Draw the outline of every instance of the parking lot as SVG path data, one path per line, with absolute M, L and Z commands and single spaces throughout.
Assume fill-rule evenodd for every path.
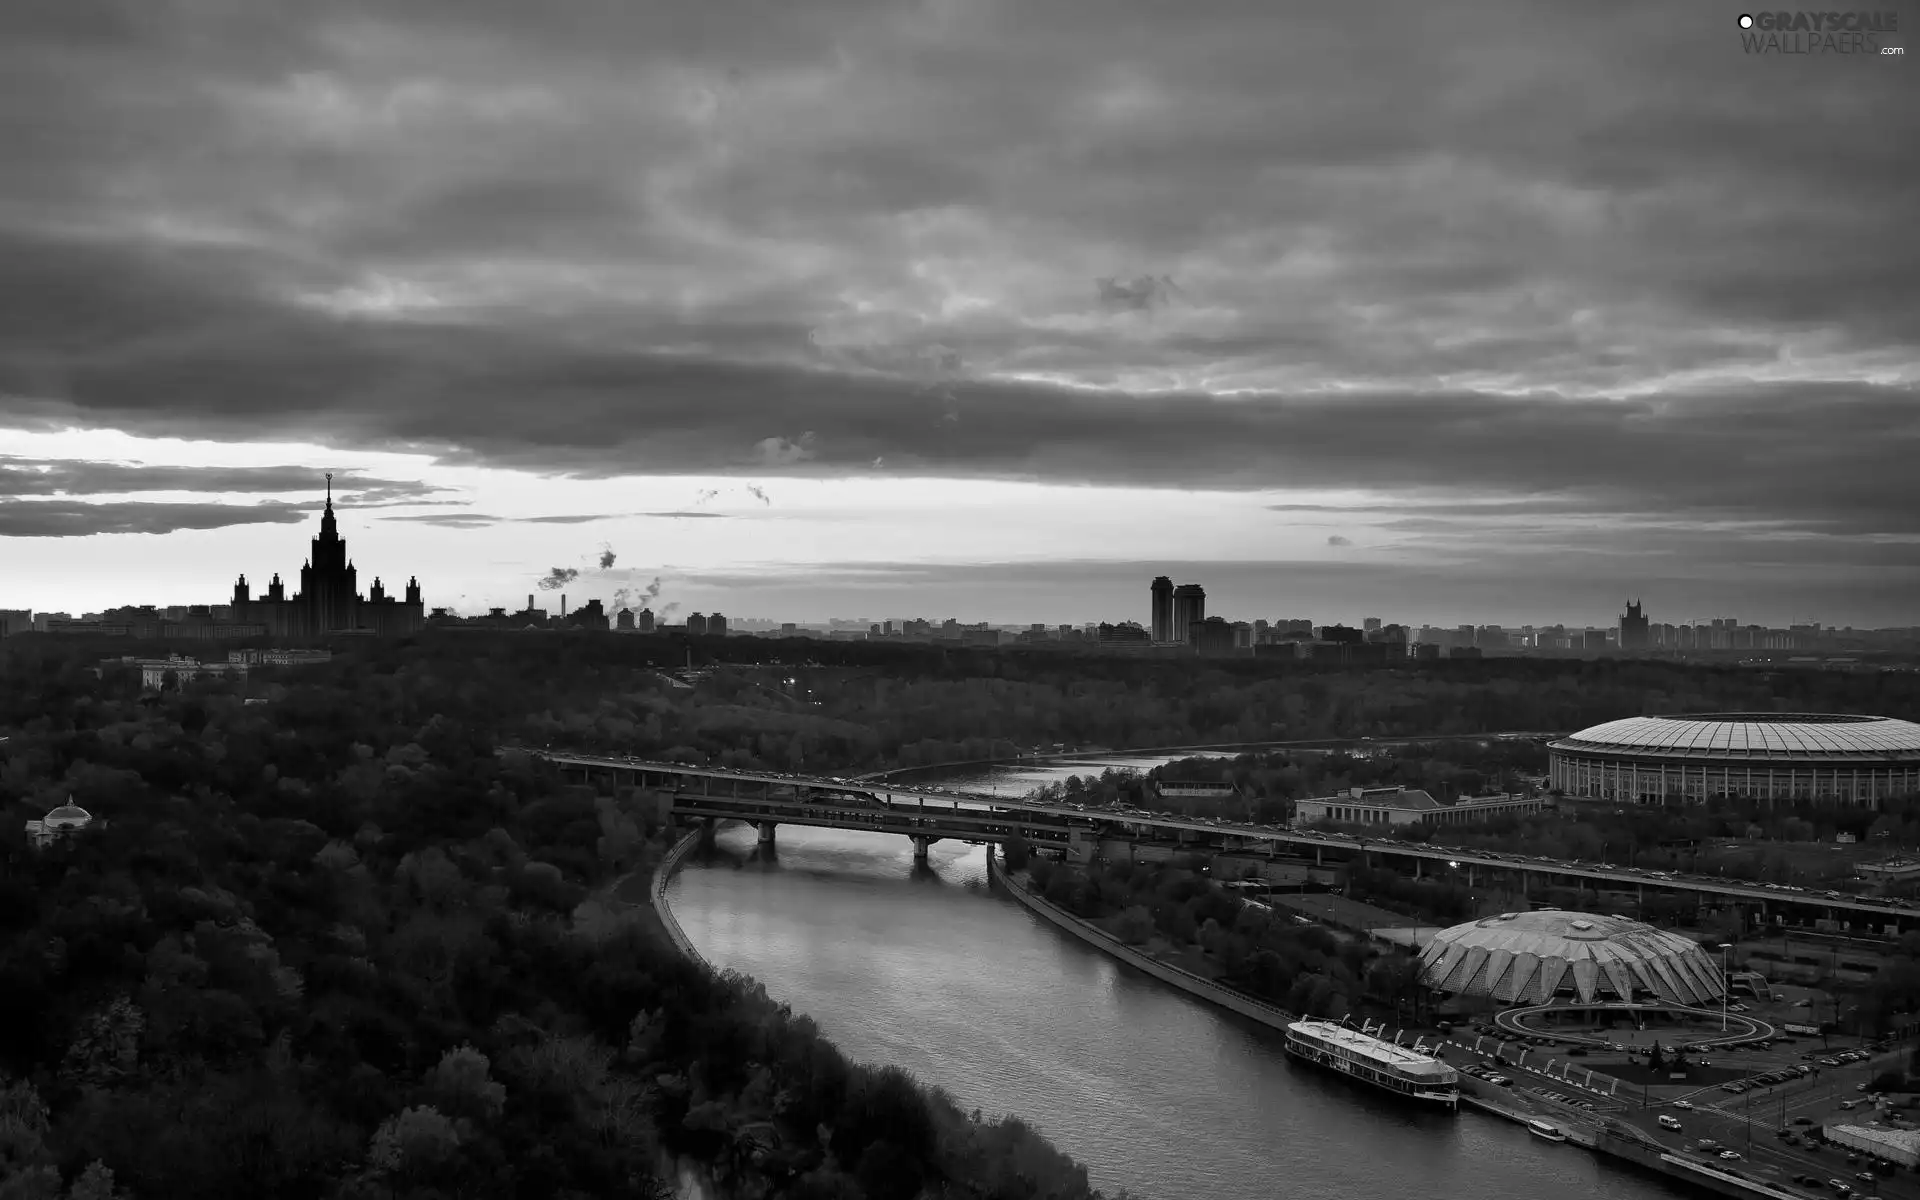
M 1707 1048 L 1693 1056 L 1687 1079 L 1659 1081 L 1664 1072 L 1646 1071 L 1646 1048 L 1656 1039 L 1667 1049 L 1690 1042 L 1684 1029 L 1626 1033 L 1603 1049 L 1571 1046 L 1546 1038 L 1525 1039 L 1482 1033 L 1493 1025 L 1455 1027 L 1454 1041 L 1480 1049 L 1455 1065 L 1477 1071 L 1471 1089 L 1511 1097 L 1513 1105 L 1565 1126 L 1616 1117 L 1672 1151 L 1809 1195 L 1920 1199 L 1920 1177 L 1905 1169 L 1881 1171 L 1871 1157 L 1822 1143 L 1817 1131 L 1829 1121 L 1888 1129 L 1913 1128 L 1906 1109 L 1876 1101 L 1867 1089 L 1876 1073 L 1903 1065 L 1906 1048 L 1888 1045 L 1877 1051 L 1853 1039 L 1777 1036 L 1764 1045 Z M 1646 1082 L 1615 1082 L 1628 1074 Z

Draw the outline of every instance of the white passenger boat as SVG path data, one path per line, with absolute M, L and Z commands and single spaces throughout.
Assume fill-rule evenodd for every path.
M 1376 1087 L 1410 1097 L 1423 1103 L 1457 1109 L 1459 1072 L 1436 1057 L 1406 1048 L 1337 1023 L 1306 1018 L 1287 1025 L 1286 1049 L 1292 1055 L 1329 1068 Z

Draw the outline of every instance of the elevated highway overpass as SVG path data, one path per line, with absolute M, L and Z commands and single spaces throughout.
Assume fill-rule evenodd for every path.
M 735 819 L 754 823 L 763 841 L 772 842 L 777 825 L 788 824 L 899 833 L 914 839 L 917 858 L 936 840 L 1003 843 L 1017 836 L 1035 846 L 1089 861 L 1116 842 L 1151 842 L 1193 852 L 1310 858 L 1314 862 L 1396 863 L 1415 877 L 1447 873 L 1471 888 L 1498 880 L 1524 892 L 1534 885 L 1574 886 L 1602 891 L 1662 892 L 1695 896 L 1705 903 L 1749 909 L 1769 926 L 1781 914 L 1798 923 L 1814 918 L 1832 919 L 1875 935 L 1920 929 L 1920 910 L 1886 900 L 1505 853 L 1467 851 L 1389 840 L 1179 816 L 1050 805 L 936 787 L 860 779 L 703 767 L 622 757 L 526 749 L 574 778 L 643 787 L 662 794 L 662 820 Z

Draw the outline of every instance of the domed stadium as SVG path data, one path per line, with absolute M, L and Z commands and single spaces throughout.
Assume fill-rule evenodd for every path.
M 1920 724 L 1887 717 L 1834 714 L 1727 713 L 1626 718 L 1594 726 L 1549 744 L 1551 786 L 1567 796 L 1645 804 L 1699 802 L 1718 797 L 1863 805 L 1920 792 Z
M 1451 927 L 1437 934 L 1421 956 L 1422 983 L 1449 996 L 1483 997 L 1510 1004 L 1546 1004 L 1558 999 L 1588 1004 L 1631 1001 L 1689 1005 L 1717 1002 L 1722 992 L 1719 966 L 1692 940 L 1623 918 L 1554 909 L 1489 917 Z

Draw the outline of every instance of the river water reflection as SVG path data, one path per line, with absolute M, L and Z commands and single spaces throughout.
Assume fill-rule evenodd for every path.
M 712 860 L 691 859 L 669 888 L 669 902 L 691 940 L 716 966 L 745 972 L 813 1019 L 856 1061 L 899 1064 L 969 1108 L 1020 1114 L 1088 1167 L 1097 1185 L 1164 1200 L 1244 1200 L 1255 1197 L 1470 1197 L 1474 1200 L 1635 1200 L 1688 1194 L 1570 1148 L 1539 1142 L 1516 1126 L 1465 1112 L 1456 1117 L 1425 1112 L 1285 1060 L 1275 1035 L 1133 973 L 1034 917 L 987 885 L 982 848 L 936 843 L 929 866 L 916 870 L 906 838 L 783 826 L 773 862 L 756 860 L 751 828 L 723 828 Z

